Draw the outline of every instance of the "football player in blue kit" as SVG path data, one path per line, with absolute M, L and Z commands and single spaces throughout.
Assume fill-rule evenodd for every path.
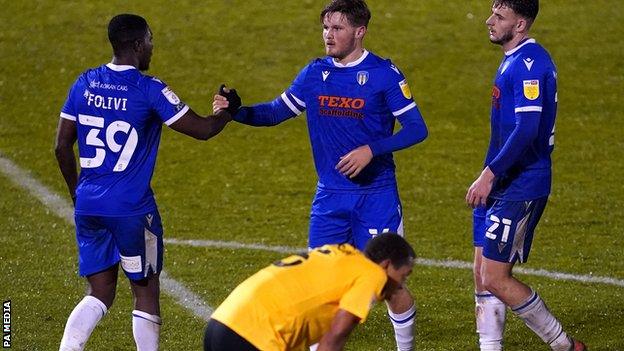
M 555 120 L 557 109 L 557 69 L 548 52 L 529 36 L 529 30 L 537 15 L 539 7 L 538 0 L 493 0 L 492 13 L 486 22 L 491 42 L 502 46 L 504 57 L 497 71 L 492 94 L 491 123 L 491 137 L 483 171 L 470 187 L 466 196 L 467 203 L 474 208 L 473 225 L 475 253 L 474 270 L 477 333 L 481 350 L 502 350 L 506 305 L 553 350 L 568 351 L 580 351 L 586 349 L 582 342 L 573 339 L 564 332 L 561 324 L 550 312 L 538 294 L 531 288 L 514 277 L 511 271 L 516 262 L 523 263 L 527 261 L 535 229 L 546 205 L 551 186 L 551 155 L 554 145 Z
M 318 180 L 316 194 L 312 204 L 309 232 L 309 247 L 313 248 L 328 244 L 348 243 L 362 250 L 373 236 L 386 232 L 403 233 L 402 210 L 397 188 L 392 152 L 407 148 L 424 140 L 427 135 L 427 128 L 414 100 L 404 75 L 390 60 L 381 58 L 363 48 L 363 41 L 371 15 L 366 3 L 361 0 L 334 0 L 321 11 L 320 18 L 323 28 L 323 37 L 327 56 L 313 60 L 301 70 L 288 89 L 271 102 L 242 107 L 233 117 L 236 122 L 254 126 L 273 126 L 306 112 L 308 129 Z M 413 298 L 406 288 L 401 288 L 389 301 L 389 315 L 395 328 L 395 334 L 399 350 L 413 350 L 413 331 L 416 312 Z M 227 98 L 216 94 L 213 106 L 216 111 L 229 105 Z M 396 119 L 402 125 L 398 133 L 393 133 Z
M 112 18 L 108 27 L 108 34 L 114 53 L 112 62 L 86 71 L 80 75 L 71 88 L 60 115 L 55 150 L 58 163 L 75 206 L 75 219 L 79 261 L 79 273 L 88 281 L 88 293 L 73 310 L 67 321 L 60 347 L 61 351 L 82 350 L 96 325 L 112 305 L 115 296 L 119 262 L 130 283 L 134 297 L 134 310 L 132 314 L 133 333 L 137 350 L 158 350 L 160 328 L 159 279 L 163 261 L 163 228 L 150 184 L 156 160 L 163 123 L 175 130 L 198 139 L 206 140 L 219 133 L 231 119 L 230 111 L 224 110 L 213 116 L 200 117 L 176 96 L 166 84 L 156 78 L 141 73 L 149 68 L 153 48 L 151 31 L 145 19 L 137 15 L 123 14 Z M 80 173 L 78 177 L 73 145 L 78 141 Z

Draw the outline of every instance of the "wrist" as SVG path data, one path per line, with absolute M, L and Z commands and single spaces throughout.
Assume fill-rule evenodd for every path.
M 496 177 L 495 173 L 493 172 L 489 166 L 488 166 L 482 171 L 481 176 L 481 177 L 489 182 L 493 182 Z

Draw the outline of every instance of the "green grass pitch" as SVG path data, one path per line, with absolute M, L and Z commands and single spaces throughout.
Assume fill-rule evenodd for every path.
M 145 16 L 153 29 L 155 46 L 150 73 L 164 80 L 198 113 L 209 114 L 214 92 L 222 81 L 238 89 L 245 103 L 265 102 L 281 93 L 307 61 L 323 54 L 318 14 L 325 0 L 256 1 L 229 0 L 125 2 L 32 1 L 0 1 L 0 152 L 55 192 L 68 198 L 52 149 L 59 111 L 71 83 L 82 70 L 108 62 L 112 56 L 106 37 L 106 24 L 114 13 L 133 12 Z M 417 1 L 369 0 L 373 16 L 364 46 L 379 55 L 392 58 L 407 77 L 431 133 L 425 143 L 395 154 L 408 238 L 421 258 L 471 261 L 471 213 L 463 201 L 466 189 L 479 173 L 489 137 L 489 101 L 493 76 L 502 56 L 500 48 L 489 43 L 484 22 L 489 13 L 490 0 Z M 557 121 L 553 192 L 535 237 L 528 268 L 624 279 L 624 115 L 621 108 L 624 89 L 624 53 L 621 43 L 624 32 L 624 3 L 618 0 L 544 0 L 532 33 L 553 55 L 559 69 L 559 112 Z M 168 238 L 206 239 L 305 247 L 308 215 L 316 180 L 303 116 L 273 128 L 252 128 L 233 123 L 215 138 L 203 144 L 165 128 L 153 183 Z M 0 172 L 0 298 L 12 300 L 12 338 L 14 350 L 57 350 L 66 318 L 84 293 L 84 283 L 77 275 L 74 229 Z M 409 281 L 419 307 L 416 338 L 418 350 L 476 350 L 471 271 L 467 270 L 418 266 Z M 521 274 L 522 279 L 537 289 L 568 331 L 586 342 L 592 350 L 624 350 L 624 288 L 605 284 L 572 282 Z M 284 254 L 269 252 L 167 245 L 165 260 L 167 272 L 214 307 L 244 278 Z M 130 313 L 131 301 L 128 283 L 121 278 L 116 302 L 87 345 L 90 350 L 133 350 Z M 162 350 L 200 350 L 204 322 L 163 293 Z M 382 304 L 349 340 L 348 350 L 393 350 L 393 335 Z M 546 350 L 545 345 L 511 314 L 506 329 L 507 350 Z

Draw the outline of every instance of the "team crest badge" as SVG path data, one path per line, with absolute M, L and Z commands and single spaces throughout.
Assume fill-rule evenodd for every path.
M 177 105 L 181 102 L 177 95 L 167 86 L 161 90 L 161 92 L 171 104 L 176 105 Z
M 410 99 L 412 98 L 412 94 L 408 84 L 405 79 L 398 83 L 400 84 L 399 85 L 403 95 L 406 99 Z
M 524 80 L 523 83 L 523 92 L 525 97 L 529 100 L 536 100 L 539 96 L 539 80 Z
M 369 73 L 366 71 L 359 71 L 357 74 L 357 80 L 358 84 L 363 86 L 368 81 L 369 77 Z

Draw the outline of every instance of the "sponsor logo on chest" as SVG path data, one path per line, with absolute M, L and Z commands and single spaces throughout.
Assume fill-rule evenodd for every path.
M 364 99 L 360 98 L 344 97 L 342 96 L 318 95 L 319 109 L 319 116 L 340 117 L 363 118 L 365 114 L 361 111 L 366 104 Z

